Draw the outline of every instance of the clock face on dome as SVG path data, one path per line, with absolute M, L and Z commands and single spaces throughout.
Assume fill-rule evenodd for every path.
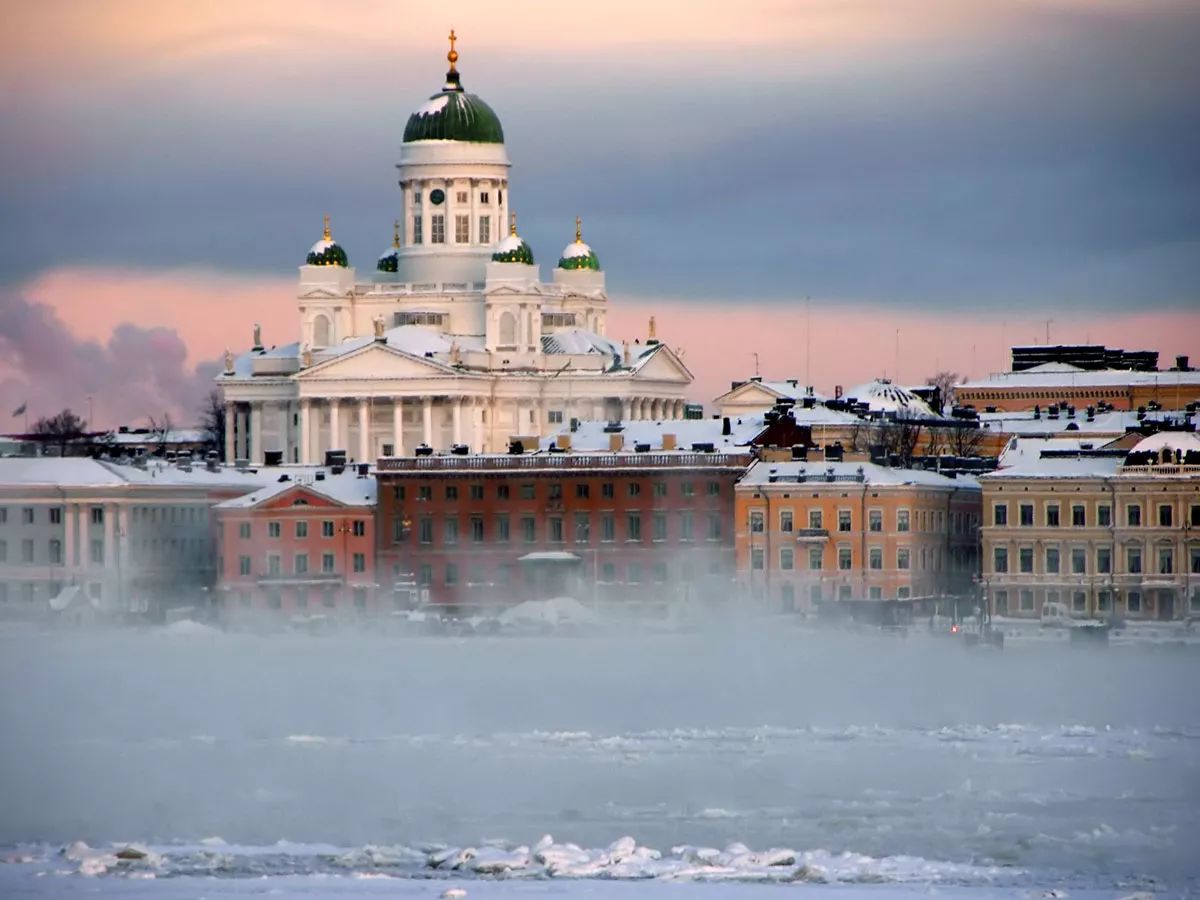
M 445 199 L 445 194 L 443 190 L 439 189 L 433 189 L 430 194 L 430 200 L 433 205 L 441 205 Z

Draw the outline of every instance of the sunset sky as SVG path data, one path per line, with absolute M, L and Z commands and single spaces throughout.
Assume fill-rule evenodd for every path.
M 463 83 L 498 111 L 512 162 L 512 205 L 547 277 L 579 214 L 608 275 L 613 337 L 644 335 L 649 314 L 697 375 L 694 400 L 707 401 L 758 365 L 763 376 L 806 378 L 824 392 L 883 374 L 916 383 L 941 368 L 976 376 L 1003 368 L 1011 343 L 1090 341 L 1200 355 L 1200 4 L 1171 0 L 819 0 L 799 2 L 409 3 L 43 2 L 8 11 L 0 56 L 0 231 L 0 432 L 22 427 L 8 412 L 28 400 L 31 417 L 93 400 L 96 425 L 111 425 L 163 412 L 191 420 L 211 364 L 226 346 L 243 350 L 258 320 L 269 344 L 296 339 L 295 270 L 329 212 L 336 236 L 364 275 L 387 243 L 400 202 L 393 169 L 407 115 L 442 83 L 448 29 L 457 29 Z

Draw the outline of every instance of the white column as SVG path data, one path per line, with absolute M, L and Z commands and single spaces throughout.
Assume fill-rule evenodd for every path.
M 453 431 L 453 442 L 456 444 L 462 444 L 462 408 L 463 398 L 454 396 L 451 400 Z
M 115 533 L 116 529 L 116 509 L 114 504 L 108 503 L 102 505 L 103 512 L 104 560 L 104 568 L 114 570 L 116 563 Z
M 471 242 L 474 246 L 479 244 L 479 231 L 478 227 L 479 211 L 478 207 L 479 185 L 477 179 L 468 179 L 470 195 L 470 225 L 469 230 Z
M 624 421 L 631 421 L 633 413 L 632 410 L 632 400 L 628 398 L 624 398 L 621 402 L 622 406 L 622 417 Z
M 358 452 L 358 462 L 369 462 L 372 454 L 370 436 L 370 410 L 367 398 L 360 398 L 358 402 L 358 427 L 359 431 Z
M 224 461 L 231 464 L 234 460 L 236 452 L 235 448 L 236 412 L 235 404 L 227 401 L 224 405 L 224 425 L 225 429 L 224 440 Z
M 75 528 L 76 534 L 75 555 L 71 561 L 73 565 L 80 567 L 86 565 L 90 548 L 88 544 L 87 519 L 88 513 L 86 504 L 77 504 L 74 509 Z
M 262 401 L 252 401 L 250 409 L 250 449 L 253 464 L 262 465 L 264 461 L 262 431 Z
M 311 460 L 312 449 L 311 444 L 311 400 L 307 398 L 301 398 L 299 402 L 300 408 L 300 426 L 298 459 L 301 464 L 309 464 Z
M 62 516 L 64 536 L 63 541 L 63 562 L 65 567 L 69 568 L 74 565 L 76 516 L 77 508 L 71 504 L 64 504 Z
M 470 418 L 470 434 L 469 441 L 473 453 L 483 453 L 484 436 L 483 417 L 483 407 L 481 401 L 477 398 L 471 398 L 469 402 Z
M 249 451 L 248 448 L 248 412 L 243 403 L 238 405 L 235 416 L 236 426 L 236 451 L 235 455 L 237 459 L 247 459 Z
M 344 449 L 340 446 L 340 423 L 339 410 L 340 402 L 339 398 L 328 398 L 330 413 L 329 443 L 328 450 Z
M 289 444 L 290 444 L 291 412 L 290 402 L 285 401 L 278 405 L 281 419 L 281 427 L 279 439 L 279 448 L 282 452 L 282 462 L 286 464 L 291 462 Z
M 403 397 L 393 397 L 393 454 L 396 456 L 404 456 L 403 427 Z
M 423 401 L 422 413 L 423 415 L 423 442 L 428 446 L 433 446 L 432 423 L 432 396 L 424 396 Z

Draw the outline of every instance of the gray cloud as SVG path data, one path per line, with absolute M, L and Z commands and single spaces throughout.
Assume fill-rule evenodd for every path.
M 877 55 L 760 60 L 713 48 L 670 78 L 617 67 L 616 60 L 478 59 L 464 76 L 502 114 L 514 163 L 513 198 L 541 262 L 552 266 L 579 213 L 617 292 L 710 298 L 842 297 L 932 308 L 984 308 L 999 301 L 1074 310 L 1195 305 L 1200 274 L 1200 12 L 1194 4 L 1164 3 L 1126 8 L 1042 5 L 1006 29 Z M 23 135 L 54 134 L 55 158 L 32 163 L 1 148 L 0 201 L 14 214 L 1 226 L 0 268 L 10 280 L 55 264 L 208 265 L 279 275 L 299 263 L 327 210 L 354 263 L 367 269 L 386 243 L 399 200 L 391 170 L 406 113 L 437 86 L 440 75 L 409 59 L 360 65 L 342 72 L 298 73 L 291 88 L 279 81 L 236 97 L 196 96 L 176 81 L 136 86 L 131 97 L 97 103 L 93 94 L 15 110 Z
M 210 361 L 190 369 L 186 366 L 187 348 L 175 330 L 163 328 L 142 328 L 125 322 L 115 327 L 106 344 L 76 339 L 51 307 L 32 301 L 13 290 L 0 289 L 0 415 L 5 420 L 4 431 L 15 431 L 23 428 L 23 419 L 12 419 L 8 413 L 27 402 L 29 422 L 68 407 L 88 419 L 88 396 L 93 397 L 94 427 L 112 427 L 117 424 L 144 422 L 147 416 L 171 415 L 176 423 L 189 424 L 196 422 L 201 401 L 210 390 L 219 365 Z

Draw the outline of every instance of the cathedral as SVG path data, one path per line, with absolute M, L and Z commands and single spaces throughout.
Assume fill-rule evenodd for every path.
M 655 338 L 653 320 L 645 340 L 615 341 L 606 336 L 607 298 L 604 273 L 576 218 L 574 239 L 562 249 L 549 281 L 543 281 L 531 247 L 520 237 L 509 188 L 509 163 L 500 120 L 486 102 L 463 88 L 452 31 L 445 84 L 407 119 L 397 165 L 400 207 L 391 242 L 366 278 L 360 276 L 326 220 L 324 231 L 299 268 L 297 340 L 267 348 L 256 325 L 252 349 L 238 356 L 228 352 L 218 381 L 225 403 L 227 461 L 319 463 L 331 449 L 359 462 L 423 451 L 506 452 L 514 440 L 536 447 L 536 438 L 560 430 L 572 420 L 682 419 L 692 376 L 676 353 Z

